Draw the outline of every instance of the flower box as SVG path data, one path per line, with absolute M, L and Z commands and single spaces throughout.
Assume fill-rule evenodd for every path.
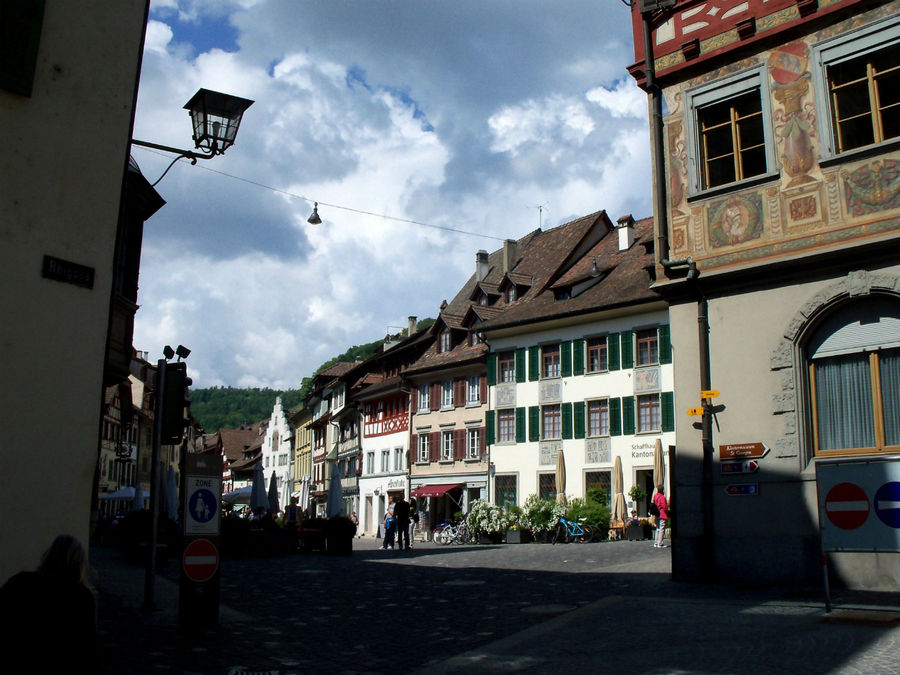
M 533 541 L 533 537 L 530 531 L 526 529 L 521 528 L 517 529 L 511 529 L 506 531 L 506 543 L 510 544 L 527 543 Z
M 630 541 L 651 539 L 652 533 L 650 525 L 644 525 L 638 524 L 636 525 L 628 525 L 625 532 L 625 538 Z

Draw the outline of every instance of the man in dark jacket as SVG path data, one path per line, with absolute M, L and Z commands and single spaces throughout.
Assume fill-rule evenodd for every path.
M 398 550 L 410 549 L 409 527 L 410 509 L 410 504 L 401 496 L 396 499 L 394 507 L 394 515 L 396 522 L 398 541 Z M 405 540 L 405 548 L 404 545 L 404 538 Z

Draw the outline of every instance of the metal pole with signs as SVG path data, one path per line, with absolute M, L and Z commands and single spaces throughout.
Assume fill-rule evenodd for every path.
M 220 509 L 222 494 L 222 464 L 219 455 L 186 454 L 184 458 L 183 489 L 184 531 L 181 564 L 178 621 L 181 628 L 191 630 L 203 629 L 217 625 L 219 610 L 219 559 Z
M 900 455 L 890 455 L 820 460 L 816 462 L 816 481 L 819 528 L 826 600 L 826 611 L 831 612 L 831 605 L 826 552 L 900 552 Z

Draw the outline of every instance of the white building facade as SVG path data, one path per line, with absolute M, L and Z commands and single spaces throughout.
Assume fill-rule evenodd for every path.
M 283 409 L 281 397 L 277 397 L 269 421 L 262 444 L 262 460 L 267 489 L 272 475 L 276 477 L 279 499 L 279 504 L 282 509 L 289 504 L 293 486 L 292 468 L 294 432 Z
M 664 449 L 674 443 L 673 375 L 667 311 L 661 302 L 655 311 L 644 305 L 640 313 L 622 314 L 536 331 L 523 327 L 522 332 L 490 339 L 492 351 L 488 363 L 491 409 L 487 415 L 493 479 L 493 502 L 522 505 L 531 493 L 547 498 L 556 498 L 556 468 L 559 451 L 565 456 L 566 496 L 583 498 L 590 487 L 603 487 L 609 495 L 615 458 L 621 458 L 625 494 L 635 485 L 652 496 L 654 451 L 658 439 Z M 647 496 L 632 506 L 646 516 Z

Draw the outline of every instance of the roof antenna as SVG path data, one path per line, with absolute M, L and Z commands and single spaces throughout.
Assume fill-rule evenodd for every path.
M 537 208 L 539 212 L 539 228 L 542 228 L 542 212 L 546 205 L 542 204 L 538 204 L 531 207 L 532 208 Z

